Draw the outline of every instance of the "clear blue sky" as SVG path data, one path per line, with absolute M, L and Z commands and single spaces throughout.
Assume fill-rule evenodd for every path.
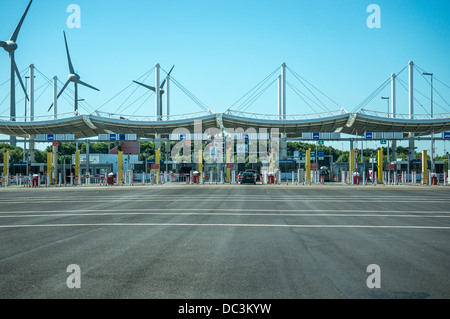
M 450 86 L 450 65 L 448 60 L 450 49 L 450 0 L 315 0 L 261 0 L 257 1 L 217 0 L 171 0 L 159 1 L 137 0 L 128 1 L 34 0 L 17 41 L 16 61 L 20 70 L 24 70 L 32 63 L 49 78 L 56 76 L 64 83 L 69 74 L 62 30 L 66 31 L 73 64 L 83 80 L 101 90 L 97 92 L 80 86 L 79 95 L 87 101 L 80 106 L 80 112 L 90 113 L 95 109 L 107 112 L 154 116 L 154 97 L 149 94 L 127 108 L 127 104 L 147 92 L 139 87 L 126 104 L 122 102 L 137 88 L 133 86 L 105 105 L 112 97 L 159 63 L 166 72 L 175 64 L 172 76 L 216 113 L 224 111 L 284 62 L 297 73 L 314 85 L 348 111 L 352 111 L 393 73 L 400 72 L 411 59 L 422 69 L 434 73 L 436 78 Z M 0 0 L 0 40 L 8 40 L 26 7 L 28 0 Z M 277 114 L 277 90 L 275 82 L 246 112 Z M 172 115 L 200 111 L 199 107 L 184 95 L 176 86 L 172 85 Z M 52 100 L 52 90 L 38 73 L 36 87 L 43 85 L 36 103 L 36 115 L 46 115 Z M 287 114 L 307 114 L 322 110 L 309 107 L 288 87 Z M 417 95 L 416 113 L 429 113 L 429 84 L 416 72 L 416 88 L 426 96 Z M 450 89 L 436 81 L 436 88 L 445 100 L 436 95 L 435 113 L 450 112 Z M 365 10 L 369 4 L 379 4 L 381 11 L 381 29 L 369 29 L 366 22 L 370 14 Z M 69 29 L 66 22 L 70 14 L 66 10 L 71 3 L 81 6 L 81 29 Z M 7 52 L 0 50 L 0 85 L 9 79 L 9 61 Z M 384 112 L 388 106 L 379 96 L 390 96 L 389 86 L 365 108 Z M 407 92 L 398 84 L 397 109 L 399 113 L 408 113 Z M 23 92 L 17 87 L 17 116 L 24 115 Z M 74 107 L 62 98 L 58 112 L 70 112 Z M 9 115 L 9 98 L 0 105 L 0 117 Z M 288 72 L 288 81 L 299 90 L 303 87 L 292 74 Z M 8 94 L 8 84 L 0 86 L 0 104 Z M 336 105 L 322 98 L 330 110 L 338 109 Z M 154 85 L 153 73 L 144 82 Z M 407 69 L 400 76 L 407 83 Z

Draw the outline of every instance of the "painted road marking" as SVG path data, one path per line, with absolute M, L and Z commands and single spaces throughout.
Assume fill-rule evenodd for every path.
M 40 228 L 47 227 L 51 228 L 56 227 L 93 227 L 97 226 L 108 227 L 121 227 L 125 226 L 136 227 L 210 227 L 250 227 L 273 228 L 363 228 L 367 229 L 369 228 L 392 229 L 429 229 L 450 230 L 450 226 L 403 226 L 401 225 L 397 226 L 387 225 L 389 226 L 379 225 L 292 225 L 270 224 L 201 224 L 187 223 L 183 224 L 181 223 L 85 223 L 83 224 L 52 224 L 30 225 L 0 225 L 0 228 Z
M 413 214 L 450 214 L 450 211 L 446 210 L 442 211 L 421 211 L 399 210 L 361 210 L 335 209 L 331 210 L 323 209 L 255 209 L 233 208 L 134 208 L 132 212 L 128 212 L 123 214 L 131 214 L 141 212 L 159 212 L 154 214 L 175 214 L 173 213 L 165 213 L 168 212 L 178 211 L 185 212 L 211 211 L 218 212 L 236 212 L 240 213 L 245 212 L 251 212 L 263 214 L 271 212 L 279 213 L 274 215 L 301 213 L 317 213 L 328 214 L 332 216 L 337 214 L 348 213 L 370 214 L 374 213 L 383 214 L 400 214 L 404 213 Z M 0 218 L 2 214 L 38 214 L 42 213 L 51 214 L 63 214 L 86 213 L 95 213 L 100 212 L 105 213 L 112 213 L 114 212 L 123 213 L 124 209 L 77 209 L 73 210 L 50 210 L 40 211 L 32 210 L 16 211 L 18 210 L 0 212 Z M 311 214 L 311 216 L 316 216 L 319 214 Z M 389 217 L 393 215 L 385 215 Z M 185 213 L 188 214 L 195 214 L 193 213 Z M 210 213 L 214 215 L 216 213 Z

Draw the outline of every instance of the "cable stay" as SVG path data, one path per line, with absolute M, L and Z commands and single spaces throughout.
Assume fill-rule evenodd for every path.
M 304 83 L 305 82 L 310 86 L 321 94 L 325 97 L 330 101 L 335 104 L 338 108 L 342 108 L 337 102 L 332 99 L 326 94 L 319 89 L 296 72 L 296 71 L 289 67 L 286 67 L 302 85 L 306 88 L 323 107 L 326 111 L 331 111 Z
M 309 100 L 310 102 L 314 104 L 318 107 L 323 111 L 326 112 L 330 112 L 321 105 L 319 104 L 315 101 L 302 92 L 301 91 L 301 90 L 296 87 L 288 81 L 287 80 L 287 84 L 301 100 L 311 108 L 312 112 L 317 112 L 317 109 L 316 109 L 310 104 L 305 100 L 305 98 Z
M 263 87 L 266 82 L 274 75 L 278 72 L 279 68 L 277 68 L 273 71 L 261 81 L 254 87 L 245 94 L 229 107 L 225 112 L 232 110 L 235 105 L 236 105 L 244 99 L 246 100 L 241 104 L 239 106 L 235 111 L 240 111 L 241 108 L 242 110 L 243 105 L 244 105 L 256 95 L 258 95 L 258 90 L 262 87 Z
M 204 111 L 208 112 L 209 110 L 210 112 L 210 108 L 191 92 L 179 82 L 172 76 L 170 78 L 172 82 L 173 83 L 184 93 L 198 106 Z
M 253 97 L 251 100 L 247 99 L 241 106 L 237 111 L 241 111 L 244 112 L 260 98 L 273 84 L 277 82 L 277 78 L 268 84 L 263 88 L 261 90 L 257 95 L 253 96 Z
M 398 83 L 400 83 L 403 88 L 404 88 L 406 92 L 410 92 L 409 91 L 407 87 L 408 83 L 407 83 L 404 81 L 400 79 L 398 79 Z M 414 96 L 414 101 L 418 103 L 422 108 L 425 112 L 425 114 L 430 114 L 428 110 L 426 110 L 426 109 L 419 100 L 415 97 Z M 417 92 L 419 91 L 415 90 L 413 91 L 417 91 Z

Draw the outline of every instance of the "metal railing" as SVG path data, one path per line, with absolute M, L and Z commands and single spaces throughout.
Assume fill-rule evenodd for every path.
M 395 114 L 395 118 L 392 113 L 378 111 L 366 110 L 362 109 L 357 113 L 367 115 L 384 118 L 397 119 L 409 119 L 422 120 L 443 119 L 449 119 L 450 117 L 450 113 L 441 113 L 433 114 L 433 116 L 430 115 L 432 114 L 412 114 L 412 118 L 410 114 Z
M 207 111 L 202 111 L 182 114 L 158 116 L 152 116 L 134 115 L 114 114 L 116 113 L 103 112 L 97 111 L 91 114 L 97 116 L 112 119 L 126 120 L 133 121 L 151 122 L 164 121 L 170 121 L 190 119 L 205 116 L 215 114 L 209 110 Z
M 80 112 L 69 112 L 65 113 L 57 114 L 57 118 L 55 119 L 54 115 L 53 114 L 45 115 L 33 116 L 31 122 L 31 118 L 28 115 L 27 117 L 23 116 L 17 116 L 12 118 L 9 116 L 0 116 L 0 121 L 3 122 L 15 122 L 22 123 L 41 122 L 48 121 L 61 119 L 65 119 L 82 115 Z
M 266 120 L 303 120 L 323 118 L 332 117 L 344 114 L 349 114 L 345 109 L 341 108 L 341 109 L 337 110 L 318 113 L 305 114 L 287 115 L 282 116 L 282 115 L 252 113 L 239 111 L 228 110 L 223 114 L 248 118 Z

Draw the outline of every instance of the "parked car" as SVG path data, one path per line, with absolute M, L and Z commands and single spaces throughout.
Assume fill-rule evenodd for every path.
M 240 184 L 248 183 L 256 184 L 256 176 L 253 172 L 249 172 L 247 171 L 243 173 L 242 178 Z
M 256 178 L 256 182 L 260 181 L 260 175 L 259 175 L 257 170 L 253 169 L 248 169 L 244 172 L 250 172 L 254 174 Z

